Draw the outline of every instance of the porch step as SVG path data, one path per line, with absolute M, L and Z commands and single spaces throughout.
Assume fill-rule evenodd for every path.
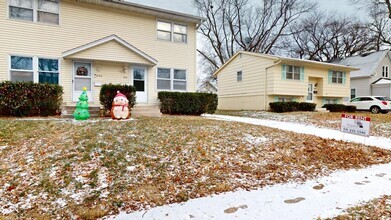
M 162 115 L 160 112 L 159 106 L 155 105 L 151 105 L 147 106 L 137 105 L 137 104 L 132 108 L 131 113 L 131 117 L 149 116 L 150 117 L 161 117 Z
M 76 109 L 76 106 L 63 106 L 61 110 L 61 117 L 64 118 L 73 118 L 73 114 Z M 100 107 L 89 107 L 90 118 L 91 117 L 100 117 Z
M 331 112 L 325 108 L 317 108 L 315 111 L 317 112 L 326 113 Z

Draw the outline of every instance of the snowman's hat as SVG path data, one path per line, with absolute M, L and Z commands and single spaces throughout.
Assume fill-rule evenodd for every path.
M 120 97 L 128 98 L 126 96 L 119 91 L 117 91 L 117 96 L 116 94 L 115 98 Z

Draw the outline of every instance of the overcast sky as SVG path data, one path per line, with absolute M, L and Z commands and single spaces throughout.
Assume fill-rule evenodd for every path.
M 166 9 L 185 13 L 190 14 L 196 14 L 197 12 L 193 5 L 193 0 L 126 0 L 128 1 L 146 5 L 162 8 Z M 356 8 L 351 4 L 351 0 L 311 0 L 319 3 L 319 7 L 323 8 L 331 13 L 336 12 L 350 14 L 358 14 Z

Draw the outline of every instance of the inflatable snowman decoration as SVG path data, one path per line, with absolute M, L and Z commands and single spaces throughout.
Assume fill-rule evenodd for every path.
M 111 112 L 112 119 L 119 119 L 117 120 L 124 119 L 128 119 L 130 116 L 130 111 L 128 106 L 129 102 L 126 96 L 118 91 L 117 90 L 117 95 L 114 97 L 112 105 Z

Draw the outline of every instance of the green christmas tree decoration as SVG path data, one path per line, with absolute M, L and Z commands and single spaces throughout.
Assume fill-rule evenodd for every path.
M 76 109 L 73 115 L 75 120 L 85 120 L 89 118 L 90 116 L 88 109 L 89 108 L 88 104 L 88 100 L 87 91 L 86 93 L 87 88 L 85 87 L 84 86 L 82 94 L 79 96 L 79 100 L 77 104 L 76 105 Z

